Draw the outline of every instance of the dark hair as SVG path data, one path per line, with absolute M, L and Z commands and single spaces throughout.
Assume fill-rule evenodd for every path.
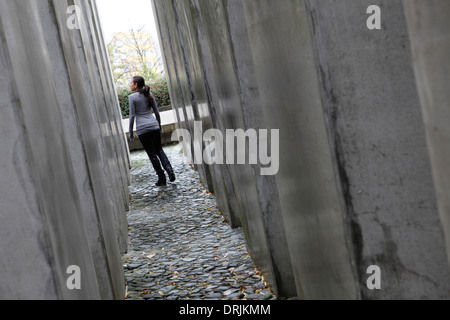
M 145 84 L 145 80 L 143 77 L 139 76 L 135 76 L 134 78 L 133 76 L 133 82 L 138 85 L 138 92 L 144 94 L 148 101 L 149 105 L 150 106 L 151 106 L 154 100 L 154 98 L 150 91 L 150 87 L 149 86 Z

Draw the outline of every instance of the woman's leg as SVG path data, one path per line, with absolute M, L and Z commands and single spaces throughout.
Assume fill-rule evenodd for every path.
M 153 144 L 155 148 L 155 152 L 158 157 L 160 160 L 164 169 L 165 169 L 169 176 L 171 182 L 173 182 L 176 180 L 171 163 L 167 156 L 162 147 L 162 141 L 161 132 L 160 130 L 152 132 L 152 134 Z
M 142 144 L 159 178 L 159 180 L 156 186 L 160 186 L 165 185 L 166 181 L 166 177 L 164 171 L 161 166 L 157 153 L 157 146 L 155 146 L 154 141 L 154 135 L 151 133 L 147 133 L 139 137 Z

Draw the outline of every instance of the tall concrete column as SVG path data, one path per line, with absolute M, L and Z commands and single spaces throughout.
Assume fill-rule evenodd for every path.
M 119 147 L 124 141 L 124 130 L 112 128 L 114 123 L 119 123 L 117 102 L 112 99 L 114 90 L 105 67 L 99 31 L 90 27 L 96 25 L 95 2 L 90 1 L 54 0 L 10 1 L 0 1 L 0 127 L 5 137 L 1 140 L 0 173 L 2 183 L 0 190 L 0 266 L 2 270 L 0 277 L 0 299 L 124 299 L 125 281 L 120 253 L 127 249 L 127 225 L 125 211 L 128 200 L 125 196 L 128 178 L 127 153 Z M 68 28 L 68 8 L 76 4 L 80 10 L 79 28 Z M 71 288 L 70 283 L 77 283 L 80 279 L 80 287 Z M 94 86 L 102 81 L 102 90 Z M 100 111 L 106 116 L 100 118 Z M 95 50 L 92 43 L 97 43 Z
M 239 83 L 243 117 L 246 129 L 255 130 L 269 130 L 274 128 L 269 126 L 261 110 L 261 94 L 258 85 L 248 32 L 243 1 L 239 0 L 225 0 L 224 5 L 229 27 L 231 45 L 236 68 L 235 72 Z M 253 165 L 254 179 L 252 183 L 256 184 L 261 213 L 261 218 L 264 222 L 264 228 L 267 234 L 267 239 L 274 275 L 278 290 L 284 297 L 295 297 L 297 294 L 290 256 L 286 236 L 285 226 L 276 182 L 276 175 L 260 175 L 263 165 L 259 164 Z M 260 146 L 264 141 L 258 140 Z
M 2 192 L 2 267 L 1 296 L 15 298 L 39 297 L 39 293 L 44 298 L 99 298 L 98 288 L 91 255 L 82 220 L 79 214 L 81 210 L 72 166 L 66 161 L 71 158 L 61 135 L 64 135 L 63 123 L 55 94 L 56 90 L 44 36 L 44 31 L 41 26 L 36 2 L 0 1 L 2 40 L 2 79 L 7 81 L 2 94 L 2 109 L 12 111 L 8 118 L 2 117 L 2 127 L 15 123 L 14 127 L 9 130 L 12 137 L 11 157 L 1 159 L 9 160 L 14 167 L 10 173 L 2 171 L 3 181 L 18 185 L 14 193 Z M 79 265 L 85 276 L 82 282 L 85 291 L 69 290 L 66 285 L 66 269 L 72 265 Z M 12 208 L 8 197 L 23 201 Z M 23 282 L 29 277 L 28 283 Z
M 178 17 L 189 27 L 181 27 L 181 23 L 177 25 L 178 31 L 178 39 L 182 39 L 185 52 L 184 59 L 185 63 L 184 67 L 189 76 L 189 80 L 186 84 L 189 88 L 194 105 L 195 121 L 202 121 L 202 129 L 201 136 L 208 129 L 214 128 L 214 109 L 211 105 L 211 95 L 204 79 L 207 73 L 206 68 L 203 62 L 208 59 L 204 57 L 204 52 L 201 48 L 201 44 L 190 40 L 193 37 L 201 37 L 201 28 L 197 26 L 199 22 L 194 12 L 189 8 L 183 8 L 189 5 L 189 2 L 174 2 L 172 6 L 166 2 L 153 1 L 159 31 L 160 41 L 163 45 L 164 49 L 164 61 L 169 79 L 169 87 L 172 97 L 177 101 L 181 100 L 178 93 L 182 93 L 179 89 L 178 81 L 174 81 L 178 76 L 174 70 L 177 65 L 174 60 L 169 58 L 172 56 L 171 49 L 172 45 L 168 30 L 168 21 L 165 12 L 169 8 L 175 9 L 182 14 Z M 236 221 L 230 212 L 230 206 L 226 200 L 224 180 L 221 168 L 216 165 L 209 165 L 203 164 L 198 167 L 201 180 L 210 191 L 216 193 L 218 205 L 229 223 L 236 226 L 240 224 Z M 178 113 L 184 114 L 184 107 L 175 107 L 174 109 L 177 119 L 179 118 Z M 197 148 L 203 148 L 203 140 L 191 143 Z M 178 128 L 185 129 L 187 128 L 182 121 L 177 121 Z M 185 150 L 193 156 L 195 150 Z M 196 31 L 196 35 L 189 34 Z M 176 6 L 182 6 L 182 8 L 176 8 Z M 192 146 L 189 140 L 189 146 Z M 179 102 L 175 105 L 179 106 Z M 213 175 L 210 171 L 214 171 Z
M 171 85 L 176 101 L 182 101 L 181 108 L 186 115 L 191 107 L 196 120 L 203 122 L 203 132 L 211 128 L 218 129 L 225 135 L 227 129 L 257 130 L 266 128 L 258 109 L 258 102 L 251 100 L 256 96 L 251 87 L 255 85 L 254 80 L 243 68 L 238 70 L 236 63 L 242 63 L 248 67 L 247 72 L 252 70 L 251 60 L 246 62 L 246 57 L 250 57 L 247 51 L 237 49 L 246 43 L 247 39 L 242 12 L 242 4 L 238 2 L 206 1 L 154 1 L 156 14 L 165 53 L 165 61 L 170 71 Z M 246 236 L 249 250 L 275 292 L 288 297 L 296 295 L 290 262 L 274 179 L 259 176 L 260 166 L 224 164 L 210 166 L 211 178 L 220 208 L 231 226 L 236 227 L 243 226 Z M 234 16 L 241 23 L 230 25 L 229 16 Z M 193 145 L 202 145 L 204 141 L 194 141 Z M 194 139 L 203 138 L 197 135 Z
M 208 50 L 204 40 L 202 43 L 203 32 L 198 12 L 191 12 L 191 10 L 198 10 L 194 5 L 190 5 L 191 8 L 177 8 L 177 6 L 186 6 L 188 2 L 153 1 L 156 18 L 164 54 L 164 60 L 169 80 L 169 88 L 175 111 L 178 129 L 190 130 L 192 141 L 183 141 L 189 148 L 185 151 L 194 160 L 194 151 L 199 147 L 203 150 L 202 131 L 200 135 L 194 135 L 194 121 L 202 121 L 203 131 L 216 127 L 216 120 L 214 104 L 212 100 L 215 95 L 210 92 L 216 88 L 208 86 L 211 75 Z M 237 227 L 240 223 L 235 201 L 224 200 L 235 198 L 235 193 L 228 168 L 212 165 L 206 170 L 215 172 L 211 175 L 204 170 L 204 165 L 195 165 L 205 186 L 216 194 L 219 206 L 230 225 Z M 199 42 L 190 43 L 192 38 L 199 38 Z M 175 19 L 175 14 L 188 19 Z M 188 31 L 196 34 L 186 35 Z M 197 57 L 188 59 L 187 55 Z M 185 108 L 186 104 L 192 107 Z M 199 140 L 195 141 L 196 136 Z M 210 181 L 207 176 L 211 177 Z
M 445 0 L 418 1 L 414 0 L 410 1 L 404 0 L 404 5 L 414 59 L 414 66 L 424 119 L 434 178 L 441 220 L 446 237 L 447 254 L 450 263 L 450 132 L 450 89 L 450 2 Z
M 286 233 L 299 299 L 357 299 L 359 294 L 352 264 L 351 241 L 348 236 L 342 216 L 343 210 L 334 169 L 333 156 L 330 146 L 323 112 L 319 79 L 315 64 L 316 59 L 309 21 L 309 14 L 304 1 L 289 1 L 284 2 L 267 0 L 253 1 L 244 1 L 244 11 L 246 18 L 250 44 L 261 102 L 260 107 L 269 128 L 278 128 L 280 132 L 280 170 L 276 178 Z
M 398 1 L 377 1 L 342 2 L 324 1 L 297 1 L 281 4 L 270 1 L 245 1 L 247 24 L 265 118 L 273 126 L 282 128 L 281 154 L 290 154 L 279 163 L 281 168 L 277 180 L 288 239 L 299 291 L 303 298 L 362 298 L 366 299 L 399 298 L 444 298 L 448 296 L 449 271 L 447 266 L 442 226 L 438 218 L 422 119 L 412 66 L 412 62 L 402 4 Z M 384 289 L 380 291 L 367 289 L 367 268 L 377 264 L 382 269 Z M 368 7 L 374 4 L 382 8 L 382 30 L 370 30 L 366 27 Z
M 450 273 L 446 262 L 444 236 L 436 205 L 436 200 L 418 92 L 416 87 L 408 33 L 401 1 L 362 1 L 354 2 L 322 0 L 318 1 L 307 1 L 311 17 L 312 30 L 317 58 L 317 69 L 321 76 L 322 100 L 342 191 L 342 200 L 345 205 L 344 218 L 351 236 L 361 295 L 366 299 L 412 299 L 423 298 L 436 299 L 447 298 L 450 291 Z M 383 276 L 383 290 L 369 290 L 365 283 L 368 277 L 367 271 L 370 264 L 379 266 Z M 381 29 L 369 29 L 366 24 L 370 16 L 366 10 L 373 5 L 379 6 L 381 13 Z
M 257 177 L 257 166 L 223 166 L 222 179 L 225 192 L 217 193 L 222 202 L 239 214 L 253 260 L 264 272 L 268 281 L 275 289 L 282 288 L 292 270 L 299 299 L 445 299 L 449 297 L 450 282 L 445 235 L 448 231 L 446 168 L 447 152 L 438 153 L 438 149 L 445 149 L 446 136 L 447 68 L 435 71 L 448 57 L 446 11 L 441 2 L 432 1 L 427 4 L 413 1 L 406 6 L 410 29 L 409 36 L 401 0 L 354 1 L 312 0 L 277 1 L 273 0 L 191 0 L 183 2 L 154 0 L 167 64 L 170 71 L 171 89 L 178 112 L 187 118 L 179 123 L 189 129 L 189 111 L 195 104 L 195 97 L 208 104 L 212 125 L 223 132 L 228 129 L 280 129 L 280 171 L 272 178 Z M 368 29 L 368 8 L 374 4 L 381 9 L 381 29 Z M 378 266 L 381 273 L 381 290 L 372 290 L 367 285 L 370 266 Z M 419 82 L 426 123 L 424 128 L 416 77 Z M 431 164 L 425 136 L 427 131 L 432 157 Z M 409 38 L 413 40 L 416 62 L 411 54 Z M 440 216 L 436 203 L 435 184 L 441 209 Z M 219 192 L 215 170 L 210 172 Z M 431 15 L 440 10 L 435 25 Z M 438 35 L 428 40 L 427 35 L 436 30 Z M 432 166 L 436 183 L 432 180 Z
M 110 179 L 104 186 L 111 195 L 114 206 L 118 209 L 114 211 L 114 219 L 121 253 L 126 253 L 128 245 L 127 239 L 128 233 L 128 226 L 125 215 L 121 213 L 121 205 L 129 199 L 126 197 L 124 188 L 125 178 L 121 178 L 122 168 L 118 164 L 116 160 L 116 151 L 117 141 L 115 137 L 120 134 L 120 131 L 114 130 L 114 121 L 110 116 L 110 112 L 103 88 L 105 81 L 103 75 L 103 68 L 98 47 L 98 42 L 96 34 L 92 31 L 92 15 L 90 7 L 90 1 L 86 0 L 74 0 L 74 4 L 80 7 L 86 19 L 81 21 L 83 27 L 80 28 L 80 40 L 82 44 L 84 59 L 86 59 L 87 80 L 90 84 L 92 92 L 92 101 L 94 104 L 94 115 L 96 123 L 100 130 L 100 134 L 103 138 L 104 157 L 107 159 L 104 163 Z

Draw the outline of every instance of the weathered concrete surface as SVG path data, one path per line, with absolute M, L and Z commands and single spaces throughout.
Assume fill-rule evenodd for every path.
M 193 31 L 197 29 L 198 35 L 203 40 L 195 46 L 191 46 L 191 55 L 198 55 L 198 59 L 190 59 L 189 64 L 201 63 L 199 67 L 194 66 L 189 67 L 179 63 L 174 57 L 173 48 L 180 42 L 176 31 L 173 36 L 169 31 L 169 21 L 174 21 L 167 18 L 168 14 L 174 14 L 173 9 L 171 12 L 166 8 L 173 8 L 171 1 L 165 1 L 161 2 L 154 2 L 154 10 L 160 18 L 158 21 L 158 25 L 161 43 L 163 43 L 166 68 L 169 79 L 169 88 L 177 120 L 178 128 L 190 130 L 190 126 L 186 123 L 187 115 L 184 108 L 185 100 L 190 98 L 196 102 L 196 107 L 201 106 L 196 113 L 198 117 L 207 118 L 207 113 L 211 114 L 211 121 L 203 121 L 203 131 L 216 127 L 214 123 L 216 116 L 212 116 L 215 111 L 211 100 L 215 95 L 210 92 L 216 88 L 209 88 L 203 78 L 211 76 L 209 60 L 209 55 L 198 15 L 194 10 L 192 18 L 188 20 L 193 29 L 186 28 L 184 29 Z M 209 172 L 215 171 L 208 181 L 207 172 L 200 172 L 207 166 L 195 166 L 199 171 L 201 179 L 210 191 L 214 191 L 218 195 L 218 203 L 224 215 L 230 224 L 236 227 L 240 226 L 240 222 L 237 211 L 237 203 L 231 199 L 235 199 L 235 192 L 232 183 L 228 166 L 219 167 L 214 165 L 209 167 Z M 191 69 L 195 71 L 190 76 L 191 79 L 190 83 L 200 84 L 205 87 L 191 85 L 192 90 L 189 94 L 189 84 L 185 81 L 183 84 L 180 80 L 180 73 L 184 74 Z M 184 151 L 193 154 L 195 150 L 201 145 L 200 141 L 187 141 L 189 149 Z M 188 87 L 184 92 L 180 89 L 182 85 Z M 194 34 L 190 34 L 191 38 L 197 36 Z M 178 30 L 175 25 L 171 29 Z M 205 103 L 208 107 L 207 111 L 204 107 Z M 197 119 L 193 118 L 191 124 Z M 201 74 L 197 72 L 201 69 Z M 189 15 L 188 11 L 185 15 Z M 193 127 L 191 131 L 193 134 Z
M 210 171 L 219 206 L 232 221 L 236 212 L 244 229 L 250 253 L 279 297 L 295 295 L 301 299 L 449 299 L 450 277 L 443 230 L 448 228 L 445 212 L 439 217 L 424 129 L 403 8 L 401 1 L 351 1 L 198 0 L 174 1 L 154 0 L 154 5 L 173 97 L 176 105 L 178 127 L 193 131 L 192 122 L 199 119 L 195 102 L 197 93 L 209 107 L 208 123 L 223 132 L 227 129 L 280 129 L 280 171 L 273 177 L 258 176 L 258 165 L 214 165 Z M 368 6 L 376 4 L 382 9 L 382 30 L 369 30 L 366 26 Z M 369 290 L 366 285 L 367 267 L 378 264 L 382 273 L 382 290 Z M 448 101 L 441 93 L 428 90 L 427 94 Z M 449 196 L 439 195 L 442 206 Z M 439 165 L 434 164 L 435 175 L 439 175 Z M 440 79 L 446 80 L 444 68 Z M 448 190 L 442 184 L 437 190 Z M 442 46 L 442 62 L 446 51 Z M 200 145 L 194 138 L 191 145 Z M 442 144 L 434 142 L 436 150 Z
M 198 1 L 198 7 L 211 60 L 211 79 L 210 86 L 214 86 L 216 91 L 215 118 L 217 127 L 220 131 L 225 133 L 227 129 L 236 129 L 241 128 L 246 130 L 241 103 L 239 84 L 235 71 L 235 65 L 233 59 L 233 49 L 229 37 L 229 28 L 224 4 L 220 1 Z M 270 250 L 255 183 L 253 169 L 248 165 L 237 165 L 230 164 L 226 166 L 229 171 L 236 198 L 236 207 L 235 212 L 239 215 L 246 237 L 249 250 L 256 264 L 260 265 L 269 283 L 274 287 L 274 291 L 279 292 L 274 278 L 273 265 L 270 256 Z
M 308 2 L 321 82 L 322 99 L 342 190 L 342 200 L 345 205 L 344 217 L 351 237 L 362 297 L 368 299 L 406 299 L 425 298 L 434 299 L 447 298 L 450 291 L 450 275 L 445 252 L 445 245 L 441 222 L 438 215 L 422 116 L 415 82 L 407 30 L 401 1 L 360 1 L 353 3 L 323 0 Z M 383 273 L 383 289 L 371 291 L 364 286 L 369 265 L 378 265 Z M 382 8 L 382 30 L 355 27 L 364 26 L 369 15 L 362 15 L 371 4 Z
M 450 92 L 450 2 L 443 0 L 435 0 L 431 1 L 403 1 L 408 25 L 414 59 L 414 65 L 424 118 L 432 167 L 442 224 L 446 234 L 447 254 L 450 260 L 450 170 L 449 166 L 450 160 L 450 110 L 449 106 Z
M 37 1 L 0 1 L 0 91 L 0 127 L 5 136 L 1 143 L 0 175 L 3 182 L 0 188 L 1 213 L 0 218 L 0 266 L 2 270 L 0 278 L 0 299 L 123 299 L 125 287 L 121 256 L 127 249 L 127 226 L 125 212 L 128 202 L 129 161 L 123 131 L 117 126 L 120 122 L 118 105 L 107 62 L 94 1 L 41 0 Z M 75 3 L 81 10 L 80 30 L 67 28 L 67 8 Z M 81 290 L 69 290 L 66 283 L 70 275 L 66 270 L 73 265 L 80 267 Z
M 189 102 L 188 108 L 183 108 L 183 103 L 176 109 L 184 111 L 178 114 L 189 114 L 192 106 L 194 120 L 204 122 L 202 133 L 211 128 L 218 128 L 223 132 L 229 129 L 263 128 L 257 116 L 253 116 L 252 112 L 257 112 L 255 105 L 248 106 L 245 119 L 241 99 L 245 99 L 249 105 L 251 99 L 248 95 L 240 92 L 241 82 L 246 80 L 244 74 L 235 74 L 234 47 L 247 41 L 244 35 L 239 34 L 239 27 L 232 30 L 236 43 L 232 43 L 229 37 L 230 28 L 227 18 L 229 9 L 238 14 L 241 5 L 237 2 L 223 4 L 219 1 L 155 1 L 155 8 L 158 18 L 162 42 L 166 43 L 165 35 L 169 35 L 170 45 L 165 45 L 167 70 L 174 70 L 169 78 L 177 81 L 170 80 L 171 91 L 176 95 L 174 100 Z M 260 178 L 253 174 L 260 166 L 241 165 L 205 166 L 198 166 L 201 177 L 206 176 L 200 172 L 208 168 L 211 180 L 203 178 L 203 182 L 216 194 L 219 207 L 232 227 L 238 227 L 242 224 L 246 235 L 249 250 L 257 264 L 262 267 L 266 278 L 276 292 L 282 292 L 286 296 L 294 296 L 295 292 L 282 219 L 279 210 L 279 204 L 273 178 Z M 199 145 L 205 147 L 200 135 L 195 135 L 193 141 L 193 154 Z M 179 123 L 180 128 L 194 128 L 192 121 L 187 124 Z M 174 59 L 167 58 L 171 51 Z M 262 199 L 261 194 L 271 195 Z M 224 35 L 217 38 L 217 34 Z
M 289 248 L 297 286 L 298 297 L 306 299 L 327 299 L 331 298 L 354 299 L 358 296 L 351 266 L 351 254 L 346 237 L 330 148 L 322 110 L 318 76 L 314 63 L 315 59 L 306 8 L 303 1 L 295 1 L 279 3 L 264 0 L 259 2 L 246 1 L 244 4 L 249 36 L 261 100 L 261 108 L 269 128 L 280 128 L 280 170 L 276 178 L 286 230 Z M 275 23 L 281 20 L 285 23 Z
M 290 259 L 284 224 L 275 177 L 257 174 L 248 182 L 256 184 L 257 196 L 260 203 L 259 211 L 252 219 L 260 219 L 267 234 L 268 247 L 273 266 L 273 274 L 278 291 L 286 297 L 296 297 L 295 282 Z M 229 22 L 230 42 L 233 49 L 233 56 L 236 67 L 236 74 L 240 90 L 240 97 L 242 108 L 242 115 L 246 129 L 267 129 L 266 121 L 261 111 L 260 94 L 251 51 L 249 35 L 245 25 L 244 4 L 239 0 L 228 0 L 224 4 Z M 263 166 L 259 163 L 253 166 L 253 172 L 258 173 Z

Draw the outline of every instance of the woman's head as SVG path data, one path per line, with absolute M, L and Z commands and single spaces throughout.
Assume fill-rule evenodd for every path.
M 144 94 L 149 102 L 150 104 L 154 99 L 154 98 L 150 91 L 150 87 L 145 84 L 145 80 L 142 76 L 136 76 L 132 78 L 130 85 L 130 89 L 133 91 L 138 92 Z
M 144 88 L 145 86 L 145 80 L 143 77 L 139 76 L 134 76 L 131 81 L 130 88 L 132 91 L 138 91 Z

